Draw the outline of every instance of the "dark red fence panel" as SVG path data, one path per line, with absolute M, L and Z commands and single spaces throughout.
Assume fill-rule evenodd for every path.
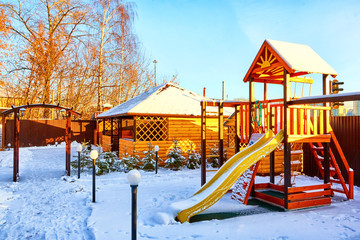
M 49 144 L 51 145 L 65 141 L 65 130 L 66 120 L 20 120 L 20 147 L 39 146 L 45 146 Z M 84 142 L 89 142 L 94 143 L 94 137 L 96 133 L 96 121 L 92 120 L 73 120 L 71 123 L 72 134 L 71 137 L 71 141 Z M 5 130 L 5 147 L 13 143 L 13 133 L 14 121 L 10 119 L 6 121 Z
M 360 186 L 360 116 L 334 116 L 330 118 L 330 123 L 332 127 L 336 137 L 338 140 L 344 154 L 350 166 L 354 171 L 354 181 L 355 185 Z M 304 174 L 311 176 L 320 176 L 319 171 L 311 155 L 310 150 L 308 144 L 304 144 Z M 339 164 L 342 172 L 347 182 L 348 177 L 346 172 L 342 164 Z M 335 156 L 337 160 L 340 159 L 335 150 Z M 334 149 L 334 148 L 331 143 L 331 148 Z

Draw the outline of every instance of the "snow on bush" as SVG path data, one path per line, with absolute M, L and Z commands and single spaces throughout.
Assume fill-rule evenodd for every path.
M 96 175 L 102 175 L 107 173 L 114 172 L 125 171 L 125 167 L 124 162 L 123 160 L 118 158 L 117 154 L 114 152 L 100 152 L 95 164 L 96 170 Z M 92 169 L 93 165 L 93 160 L 90 158 L 90 154 L 91 150 L 90 145 L 87 145 L 83 144 L 83 149 L 80 155 L 80 169 L 81 171 L 88 170 Z M 71 162 L 71 166 L 75 169 L 79 168 L 78 167 L 78 161 L 77 156 L 76 156 L 75 160 Z
M 151 142 L 149 142 L 148 145 L 148 150 L 146 151 L 144 151 L 144 155 L 145 155 L 143 159 L 141 160 L 142 164 L 142 169 L 148 171 L 156 170 L 155 169 L 156 153 L 154 152 L 153 147 Z
M 166 156 L 169 157 L 165 162 L 165 168 L 169 168 L 172 170 L 178 170 L 184 165 L 185 157 L 182 156 L 182 151 L 180 147 L 178 146 L 178 142 L 177 140 L 173 140 L 173 147 L 170 151 Z
M 201 158 L 200 154 L 196 152 L 194 148 L 194 144 L 192 143 L 190 143 L 190 149 L 187 151 L 188 155 L 187 163 L 186 165 L 188 169 L 194 169 L 199 168 L 199 167 L 201 163 Z
M 141 165 L 141 159 L 139 155 L 138 156 L 137 151 L 133 150 L 132 154 L 130 154 L 127 152 L 127 148 L 125 146 L 125 153 L 123 153 L 122 159 L 124 163 L 125 171 L 127 172 L 133 169 L 140 169 Z

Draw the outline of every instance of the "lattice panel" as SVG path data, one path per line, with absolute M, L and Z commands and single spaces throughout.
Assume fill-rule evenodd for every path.
M 229 126 L 228 129 L 228 147 L 231 148 L 235 148 L 235 127 L 233 126 Z
M 168 139 L 168 118 L 166 117 L 144 117 L 140 116 L 142 117 L 136 117 L 136 137 L 137 141 L 164 141 Z
M 104 122 L 105 120 L 105 125 L 104 134 L 108 136 L 111 136 L 111 119 L 105 119 Z M 118 121 L 117 119 L 113 119 L 113 134 L 114 136 L 118 135 Z M 104 124 L 102 121 L 99 125 L 99 130 L 103 132 Z
M 103 125 L 104 127 L 104 134 L 109 136 L 110 134 L 111 136 L 111 123 L 110 119 L 105 119 L 107 120 L 103 120 L 105 121 L 105 125 Z

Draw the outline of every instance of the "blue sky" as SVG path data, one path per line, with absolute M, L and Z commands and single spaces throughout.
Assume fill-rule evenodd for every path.
M 148 56 L 158 61 L 157 68 L 158 77 L 177 73 L 182 87 L 202 94 L 203 86 L 207 88 L 207 97 L 221 98 L 221 81 L 225 81 L 225 90 L 229 99 L 248 97 L 248 85 L 243 82 L 244 77 L 263 41 L 267 38 L 309 45 L 338 72 L 338 79 L 345 82 L 344 92 L 360 91 L 359 78 L 356 71 L 360 69 L 360 1 L 356 0 L 338 1 L 285 1 L 281 0 L 275 1 L 195 0 L 135 0 L 137 7 L 137 17 L 135 21 L 136 32 Z M 312 87 L 312 95 L 321 94 L 321 76 L 313 76 L 315 81 Z M 276 86 L 269 89 L 269 98 L 282 97 L 282 87 Z M 261 99 L 263 92 L 262 87 L 258 86 L 255 93 L 256 97 Z

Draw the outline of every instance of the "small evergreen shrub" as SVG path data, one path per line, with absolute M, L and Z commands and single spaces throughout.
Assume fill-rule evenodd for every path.
M 201 157 L 199 153 L 195 152 L 194 145 L 193 143 L 190 143 L 190 148 L 187 152 L 188 154 L 188 158 L 187 163 L 186 165 L 188 169 L 195 169 L 200 167 L 201 161 Z
M 140 169 L 141 167 L 141 159 L 139 155 L 138 156 L 137 151 L 133 150 L 132 154 L 128 154 L 125 148 L 125 153 L 123 154 L 122 159 L 124 163 L 125 172 L 127 172 L 133 169 Z
M 178 145 L 178 141 L 177 140 L 173 140 L 173 142 L 174 146 L 166 156 L 169 157 L 165 162 L 165 168 L 168 168 L 172 170 L 178 170 L 184 165 L 185 157 L 183 157 L 181 153 L 182 153 L 181 149 Z
M 142 163 L 142 169 L 147 171 L 151 171 L 155 170 L 156 154 L 153 149 L 152 143 L 150 141 L 148 144 L 148 150 L 146 151 L 144 151 L 145 156 L 144 157 L 141 161 Z
M 100 152 L 95 164 L 96 169 L 96 173 L 97 175 L 101 175 L 112 172 L 119 171 L 123 171 L 125 170 L 124 161 L 118 158 L 118 156 L 113 152 Z M 93 161 L 90 157 L 90 154 L 91 150 L 90 145 L 85 145 L 83 142 L 83 149 L 80 155 L 80 168 L 81 172 L 92 169 L 93 165 Z M 75 169 L 79 168 L 78 167 L 78 161 L 77 157 L 79 156 L 73 156 L 77 158 L 71 162 L 71 166 Z

